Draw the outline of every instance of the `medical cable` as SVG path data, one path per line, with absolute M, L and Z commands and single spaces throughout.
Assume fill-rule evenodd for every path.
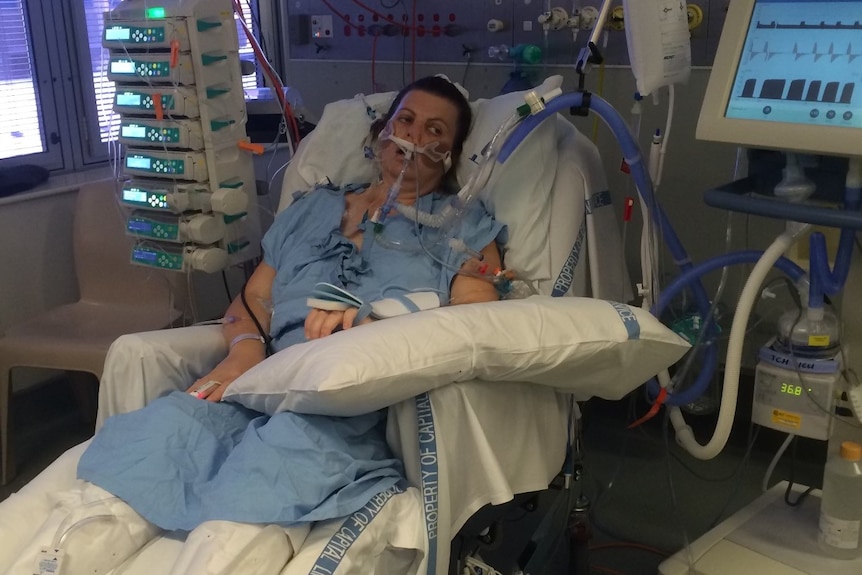
M 606 60 L 603 58 L 599 65 L 598 78 L 597 85 L 595 93 L 600 96 L 604 94 L 604 90 L 606 74 Z M 598 129 L 599 123 L 597 117 L 593 123 L 591 136 L 591 140 L 594 144 L 598 142 Z M 602 53 L 606 50 L 609 38 L 609 34 L 605 32 L 602 38 Z M 604 4 L 610 8 L 611 2 L 607 1 Z
M 765 493 L 769 487 L 769 481 L 779 461 L 788 447 L 797 435 L 788 433 L 786 438 L 770 462 L 763 478 L 761 487 L 761 491 Z
M 673 83 L 668 86 L 668 109 L 666 123 L 660 147 L 659 153 L 658 168 L 654 184 L 656 188 L 660 187 L 663 172 L 667 146 L 670 136 L 675 107 L 675 87 Z
M 738 481 L 741 477 L 741 472 L 747 464 L 759 433 L 760 427 L 752 425 L 749 428 L 748 439 L 746 443 L 746 449 L 739 463 L 730 471 L 721 476 L 711 477 L 706 475 L 692 467 L 688 461 L 675 452 L 671 451 L 671 457 L 684 469 L 691 475 L 701 481 L 708 483 L 724 483 L 736 479 Z M 736 489 L 731 489 L 731 494 L 735 493 Z
M 242 287 L 240 293 L 241 302 L 255 326 L 259 334 L 264 339 L 265 353 L 267 358 L 275 353 L 272 347 L 272 337 L 265 331 L 254 313 L 247 302 L 245 291 L 247 284 L 246 282 Z
M 744 471 L 750 461 L 754 446 L 761 427 L 750 422 L 748 432 L 748 439 L 746 449 L 741 460 L 736 466 L 731 476 L 733 482 L 730 487 L 729 492 L 724 504 L 709 524 L 709 529 L 713 528 L 719 524 L 725 516 L 731 504 L 740 491 Z
M 728 274 L 729 266 L 723 266 L 719 284 L 713 296 L 708 316 L 701 319 L 701 326 L 694 342 L 689 342 L 693 345 L 691 351 L 687 353 L 682 368 L 675 373 L 673 379 L 673 394 L 678 389 L 681 383 L 685 382 L 698 356 L 704 345 L 714 345 L 720 340 L 717 330 L 713 329 L 713 325 L 716 321 L 716 312 L 719 304 L 722 300 Z M 728 211 L 725 238 L 725 254 L 730 253 L 732 237 L 732 212 Z M 693 405 L 699 398 L 695 398 L 692 402 L 685 405 Z M 669 400 L 676 403 L 679 399 L 675 397 Z M 704 389 L 703 394 L 708 390 Z
M 228 302 L 228 306 L 233 301 L 233 297 L 232 297 L 225 270 L 221 270 L 221 275 L 223 286 L 224 287 Z
M 273 183 L 277 175 L 289 165 L 290 161 L 293 157 L 292 153 L 287 161 L 280 166 L 270 175 L 271 169 L 278 150 L 278 141 L 282 133 L 285 133 L 286 128 L 282 120 L 279 124 L 279 129 L 272 144 L 270 155 L 270 159 L 267 164 L 266 171 L 266 180 L 267 184 L 265 189 L 266 205 L 266 213 L 274 218 L 277 214 L 277 206 L 273 205 L 271 193 Z
M 461 80 L 461 84 L 466 90 L 466 85 L 469 70 L 472 63 L 472 58 L 473 50 L 467 44 L 462 44 L 462 57 L 466 58 L 466 62 L 465 65 Z
M 192 275 L 189 270 L 185 273 L 186 279 L 186 287 L 188 299 L 188 303 L 190 310 L 192 322 L 195 323 L 198 321 L 198 314 L 197 299 Z
M 114 515 L 105 513 L 89 516 L 74 521 L 75 514 L 71 511 L 59 525 L 52 540 L 52 548 L 57 549 L 61 549 L 69 533 L 75 529 L 80 525 L 89 523 L 95 520 L 117 520 Z M 120 498 L 114 496 L 87 502 L 77 509 L 84 512 L 89 509 L 114 501 L 120 501 Z
M 790 495 L 792 492 L 792 488 L 795 482 L 795 466 L 797 458 L 796 456 L 798 441 L 798 437 L 794 437 L 792 444 L 790 474 L 784 494 L 784 501 L 788 506 L 795 507 L 800 506 L 810 493 L 814 490 L 814 486 L 809 486 L 794 500 L 790 501 Z
M 673 479 L 672 467 L 671 467 L 669 429 L 670 413 L 666 410 L 662 422 L 662 434 L 667 455 L 665 458 L 666 468 L 666 476 L 673 514 L 681 533 L 687 564 L 690 568 L 695 565 L 695 561 L 691 547 L 691 543 L 685 523 L 682 517 Z
M 301 136 L 294 112 L 285 95 L 283 82 L 267 58 L 252 31 L 248 27 L 243 16 L 243 10 L 238 0 L 233 0 L 234 11 L 239 15 L 239 21 L 247 37 L 256 57 L 272 87 L 273 92 L 280 105 L 281 115 L 293 131 L 293 139 L 287 138 L 292 157 L 295 151 L 294 146 L 300 142 Z
M 542 23 L 543 35 L 543 44 L 541 76 L 543 78 L 548 77 L 547 69 L 550 50 L 549 34 L 550 24 L 546 21 L 544 22 L 540 19 Z M 544 16 L 550 17 L 552 8 L 551 3 L 552 0 L 546 0 Z

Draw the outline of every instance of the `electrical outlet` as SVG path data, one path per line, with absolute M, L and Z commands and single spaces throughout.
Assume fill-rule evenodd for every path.
M 331 38 L 333 35 L 333 19 L 332 15 L 311 15 L 311 36 L 315 39 L 320 39 Z

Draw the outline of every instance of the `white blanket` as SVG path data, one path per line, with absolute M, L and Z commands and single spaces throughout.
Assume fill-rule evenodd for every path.
M 325 573 L 337 564 L 337 575 L 356 573 L 447 573 L 451 539 L 473 512 L 486 504 L 504 503 L 515 494 L 543 489 L 562 466 L 566 441 L 567 399 L 546 387 L 517 383 L 471 382 L 445 386 L 431 393 L 427 399 L 406 401 L 390 409 L 388 439 L 394 450 L 403 458 L 411 487 L 383 502 L 372 502 L 359 519 L 335 520 L 315 525 L 303 544 L 301 535 L 289 534 L 290 539 L 302 545 L 283 570 L 282 575 Z M 0 504 L 0 574 L 20 558 L 20 553 L 49 516 L 59 500 L 82 486 L 75 478 L 76 463 L 86 443 L 69 450 L 19 492 Z M 187 533 L 170 533 L 158 537 L 119 571 L 129 575 L 218 573 L 210 552 L 184 544 Z M 224 568 L 230 558 L 221 556 L 218 564 Z M 248 537 L 245 531 L 222 536 Z M 136 370 L 142 371 L 142 364 L 135 360 Z M 242 551 L 242 539 L 233 546 Z

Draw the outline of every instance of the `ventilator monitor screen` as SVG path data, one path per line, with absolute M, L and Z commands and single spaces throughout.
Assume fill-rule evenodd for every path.
M 730 5 L 701 113 L 697 134 L 698 138 L 718 140 L 752 146 L 843 155 L 858 154 L 862 151 L 862 2 L 851 0 L 735 0 Z

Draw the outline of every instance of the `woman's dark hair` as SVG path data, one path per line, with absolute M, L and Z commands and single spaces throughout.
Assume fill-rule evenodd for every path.
M 452 152 L 453 169 L 456 166 L 471 126 L 472 118 L 472 112 L 467 100 L 454 84 L 447 79 L 439 76 L 429 76 L 417 80 L 408 85 L 398 92 L 385 116 L 375 121 L 371 127 L 371 135 L 376 139 L 385 125 L 391 118 L 406 95 L 412 91 L 419 90 L 439 97 L 449 101 L 457 108 L 458 118 Z

